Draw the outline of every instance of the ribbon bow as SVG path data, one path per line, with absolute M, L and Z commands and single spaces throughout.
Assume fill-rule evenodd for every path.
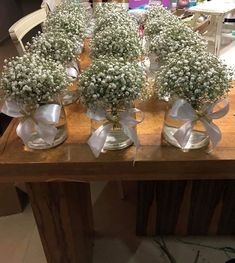
M 9 116 L 16 118 L 23 117 L 23 118 L 18 125 L 16 130 L 17 134 L 23 141 L 26 145 L 29 140 L 33 132 L 37 132 L 44 141 L 49 144 L 53 144 L 53 142 L 57 133 L 57 129 L 53 125 L 57 124 L 59 121 L 61 110 L 61 106 L 54 104 L 49 104 L 41 106 L 35 110 L 34 114 L 29 115 L 23 112 L 17 103 L 12 101 L 5 101 L 2 107 L 1 112 Z
M 189 140 L 190 136 L 192 132 L 194 122 L 198 120 L 201 121 L 206 130 L 207 134 L 210 138 L 212 145 L 212 149 L 216 146 L 221 139 L 222 136 L 219 127 L 213 123 L 213 119 L 218 119 L 224 116 L 228 113 L 229 109 L 229 104 L 227 99 L 223 100 L 224 107 L 218 110 L 219 111 L 214 111 L 214 107 L 218 104 L 217 103 L 210 105 L 204 113 L 200 115 L 196 113 L 196 112 L 188 102 L 183 99 L 178 99 L 174 104 L 172 108 L 169 112 L 169 116 L 173 118 L 186 121 L 186 123 L 181 126 L 174 134 L 175 139 L 176 139 L 182 148 L 185 148 Z
M 77 63 L 74 61 L 72 61 L 67 65 L 66 72 L 69 78 L 71 78 L 72 81 L 77 78 L 79 73 L 79 69 Z
M 120 117 L 118 121 L 116 123 L 120 124 L 125 134 L 133 141 L 134 145 L 138 148 L 140 144 L 138 138 L 136 130 L 133 127 L 142 122 L 144 118 L 144 117 L 143 113 L 138 109 L 136 108 L 132 108 L 128 110 L 120 113 Z M 112 122 L 108 121 L 108 122 L 102 125 L 96 130 L 95 130 L 87 142 L 96 158 L 98 158 L 105 144 L 108 134 L 114 126 L 115 122 Z M 87 112 L 88 117 L 93 120 L 100 121 L 105 120 L 107 115 L 105 111 L 101 109 L 99 109 L 94 112 L 90 111 Z M 140 120 L 137 120 L 130 116 L 135 113 L 141 113 L 142 115 Z

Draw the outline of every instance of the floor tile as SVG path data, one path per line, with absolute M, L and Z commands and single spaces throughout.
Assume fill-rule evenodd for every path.
M 24 254 L 28 245 L 29 240 L 32 235 L 33 230 L 35 225 L 35 223 L 30 207 L 27 207 L 24 213 L 0 218 L 0 262 L 9 263 L 23 263 Z
M 38 231 L 36 226 L 35 226 L 31 237 L 29 240 L 29 244 L 25 252 L 23 263 L 45 263 L 47 262 L 45 256 L 41 242 Z

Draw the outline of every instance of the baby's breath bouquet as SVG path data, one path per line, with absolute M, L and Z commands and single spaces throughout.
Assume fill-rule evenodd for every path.
M 45 32 L 53 32 L 62 31 L 68 35 L 68 37 L 76 37 L 77 41 L 80 43 L 84 42 L 83 41 L 86 29 L 86 25 L 87 21 L 85 10 L 82 6 L 76 3 L 72 3 L 70 4 L 65 4 L 58 7 L 55 11 L 50 13 L 45 23 L 43 28 Z
M 221 133 L 218 126 L 213 123 L 213 119 L 218 119 L 223 117 L 229 111 L 229 106 L 226 97 L 231 87 L 231 81 L 232 73 L 215 55 L 211 54 L 204 50 L 198 50 L 187 48 L 169 58 L 168 63 L 161 67 L 155 82 L 157 94 L 161 97 L 170 97 L 173 104 L 166 116 L 163 132 L 164 138 L 173 145 L 183 149 L 195 149 L 205 147 L 211 141 L 212 147 L 215 147 L 221 138 Z
M 132 102 L 140 97 L 145 83 L 145 77 L 142 69 L 137 63 L 133 62 L 125 62 L 121 59 L 117 60 L 118 59 L 103 59 L 101 60 L 95 60 L 81 75 L 79 81 L 79 86 L 81 90 L 81 99 L 85 106 L 90 109 L 102 108 L 106 110 L 110 110 L 113 112 L 129 107 Z
M 30 105 L 37 108 L 40 104 L 49 102 L 53 100 L 57 96 L 61 94 L 66 88 L 69 83 L 64 69 L 62 65 L 50 59 L 41 57 L 37 54 L 26 53 L 23 57 L 17 57 L 11 60 L 5 62 L 5 64 L 0 83 L 0 88 L 4 95 L 5 100 L 15 101 L 18 105 Z
M 95 14 L 96 22 L 94 32 L 94 34 L 99 33 L 97 32 L 102 31 L 107 27 L 119 26 L 124 26 L 134 29 L 132 30 L 137 30 L 137 25 L 138 27 L 136 20 L 131 16 L 129 14 L 125 9 L 117 4 L 113 3 L 106 3 L 102 5 L 97 7 L 96 10 Z
M 146 13 L 146 16 L 144 24 L 144 32 L 146 36 L 150 39 L 157 35 L 163 30 L 173 25 L 173 24 L 179 27 L 183 26 L 183 23 L 174 15 L 164 7 L 161 5 L 154 5 L 149 8 Z
M 89 146 L 96 157 L 98 157 L 102 150 L 112 150 L 123 149 L 133 144 L 137 147 L 139 146 L 138 136 L 134 127 L 138 124 L 143 121 L 143 114 L 140 120 L 133 119 L 133 114 L 141 113 L 141 111 L 135 108 L 132 108 L 131 105 L 135 100 L 141 97 L 142 91 L 145 85 L 145 76 L 141 67 L 135 62 L 126 62 L 122 59 L 103 59 L 101 60 L 96 60 L 82 73 L 79 81 L 79 85 L 81 90 L 81 100 L 88 109 L 87 115 L 92 121 L 93 132 L 88 142 Z M 98 128 L 95 127 L 97 122 L 100 123 Z
M 81 46 L 79 50 L 76 43 L 72 38 L 68 38 L 67 34 L 65 34 L 62 32 L 46 32 L 48 33 L 43 33 L 38 35 L 38 36 L 33 38 L 32 43 L 28 45 L 27 50 L 28 48 L 29 52 L 35 53 L 42 57 L 52 59 L 52 60 L 60 62 L 61 64 L 65 64 L 75 59 L 77 54 L 82 52 L 81 51 Z
M 165 15 L 169 15 L 170 13 L 171 12 L 167 10 L 163 5 L 159 4 L 157 4 L 150 6 L 150 7 L 147 11 L 145 17 L 145 21 L 147 22 L 153 19 L 156 19 Z
M 158 61 L 163 62 L 167 60 L 168 60 L 168 56 L 173 56 L 175 53 L 188 47 L 192 48 L 196 50 L 202 49 L 206 49 L 206 42 L 198 33 L 194 32 L 188 27 L 184 25 L 179 26 L 178 24 L 172 24 L 172 25 L 168 27 L 163 30 L 150 41 L 150 48 L 149 46 L 150 51 L 154 53 L 156 56 Z
M 140 36 L 136 30 L 124 25 L 118 24 L 111 26 L 107 27 L 95 34 L 91 42 L 91 56 L 94 58 L 98 58 L 101 56 L 111 56 L 117 58 L 122 58 L 126 60 L 131 60 L 138 59 L 141 54 L 141 43 Z
M 183 26 L 183 23 L 175 16 L 169 11 L 167 9 L 160 5 L 155 5 L 151 7 L 150 8 L 146 14 L 146 18 L 144 23 L 145 29 L 145 35 L 151 40 L 153 37 L 157 35 L 163 30 L 174 24 L 175 26 L 179 27 Z
M 166 30 L 170 27 L 173 27 L 177 29 L 185 26 L 180 20 L 164 7 L 161 5 L 155 5 L 150 7 L 146 14 L 146 17 L 144 23 L 144 34 L 145 44 L 144 49 L 147 54 L 150 61 L 149 75 L 152 79 L 152 77 L 158 69 L 162 62 L 159 58 L 161 56 L 166 57 L 161 53 L 161 49 L 164 43 L 160 43 L 160 46 L 158 46 L 159 36 L 162 32 Z M 164 38 L 161 42 L 166 42 L 166 46 L 170 44 Z M 164 53 L 164 48 L 163 51 Z
M 231 70 L 226 66 L 214 55 L 204 50 L 199 51 L 189 48 L 187 48 L 171 57 L 166 65 L 162 66 L 156 78 L 156 90 L 160 97 L 168 96 L 173 97 L 178 96 L 176 97 L 182 98 L 192 105 L 195 110 L 201 110 L 206 105 L 210 105 L 227 96 L 228 92 L 231 87 Z
M 100 4 L 102 5 L 97 5 L 95 11 L 95 16 L 97 17 L 101 17 L 107 15 L 109 13 L 122 12 L 126 11 L 125 10 L 122 6 L 115 3 L 111 3 L 108 2 L 104 3 Z
M 40 34 L 37 37 L 33 38 L 32 43 L 28 45 L 27 50 L 32 53 L 36 53 L 39 56 L 59 62 L 64 66 L 64 70 L 66 71 L 70 81 L 74 81 L 78 76 L 79 72 L 79 68 L 76 59 L 78 54 L 81 53 L 82 45 L 78 46 L 77 42 L 72 37 L 68 38 L 68 35 L 63 32 L 48 32 Z M 77 100 L 78 96 L 78 90 L 76 89 L 66 91 L 63 101 L 63 104 L 66 105 L 72 103 Z M 69 88 L 73 86 L 68 86 Z
M 57 11 L 60 12 L 67 12 L 76 16 L 83 16 L 86 26 L 85 37 L 90 37 L 93 31 L 94 23 L 93 18 L 93 14 L 91 4 L 88 0 L 88 2 L 82 2 L 75 0 L 71 1 L 65 1 L 60 5 L 58 6 Z
M 18 136 L 23 140 L 24 144 L 30 148 L 37 149 L 45 149 L 53 147 L 63 142 L 67 136 L 67 132 L 64 112 L 58 99 L 66 88 L 68 84 L 67 76 L 62 65 L 50 59 L 46 59 L 36 54 L 26 53 L 24 56 L 15 58 L 9 61 L 6 61 L 0 82 L 0 92 L 4 98 L 4 102 L 1 111 L 7 115 L 13 117 L 20 118 L 20 122 L 16 130 Z

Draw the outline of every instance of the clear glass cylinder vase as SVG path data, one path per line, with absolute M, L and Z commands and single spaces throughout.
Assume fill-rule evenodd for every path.
M 168 111 L 165 114 L 165 116 L 164 123 L 162 132 L 163 138 L 166 142 L 184 151 L 187 151 L 195 149 L 206 148 L 209 144 L 209 138 L 203 125 L 199 120 L 193 122 L 193 128 L 188 141 L 186 145 L 183 148 L 174 136 L 175 132 L 183 125 L 185 124 L 185 121 L 173 118 L 169 116 Z
M 127 148 L 133 144 L 133 141 L 124 133 L 123 129 L 119 126 L 116 126 L 112 128 L 107 137 L 106 141 L 103 148 L 103 151 L 108 150 L 119 150 Z
M 66 114 L 63 105 L 59 102 L 52 102 L 49 104 L 56 104 L 60 106 L 61 106 L 60 116 L 59 117 L 59 121 L 55 124 L 51 125 L 56 128 L 57 128 L 57 131 L 54 139 L 52 143 L 49 144 L 49 143 L 44 140 L 40 134 L 40 132 L 35 131 L 31 133 L 30 137 L 26 144 L 27 147 L 31 149 L 49 149 L 57 146 L 61 144 L 66 140 L 68 135 L 67 127 L 67 123 Z
M 96 130 L 101 126 L 106 124 L 113 123 L 113 126 L 109 133 L 108 133 L 102 152 L 104 152 L 108 150 L 119 150 L 127 148 L 133 144 L 133 142 L 125 133 L 121 125 L 117 122 L 116 121 L 118 117 L 115 114 L 115 116 L 110 113 L 107 114 L 107 119 L 106 119 L 102 121 L 91 120 L 91 131 L 92 133 Z

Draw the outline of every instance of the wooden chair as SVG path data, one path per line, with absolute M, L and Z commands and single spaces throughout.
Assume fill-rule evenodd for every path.
M 44 8 L 36 11 L 22 18 L 10 27 L 9 32 L 10 35 L 14 43 L 19 54 L 19 55 L 23 55 L 25 51 L 25 49 L 24 45 L 22 41 L 23 37 L 34 28 L 39 25 L 43 23 L 46 19 L 47 15 L 46 11 Z
M 62 1 L 60 0 L 43 0 L 42 5 L 41 3 L 41 8 L 46 10 L 47 13 L 52 12 L 54 11 L 56 7 L 62 3 Z
M 193 29 L 194 31 L 200 33 L 200 34 L 204 34 L 208 29 L 211 22 L 210 17 L 207 18 L 207 19 L 200 24 L 195 26 Z

